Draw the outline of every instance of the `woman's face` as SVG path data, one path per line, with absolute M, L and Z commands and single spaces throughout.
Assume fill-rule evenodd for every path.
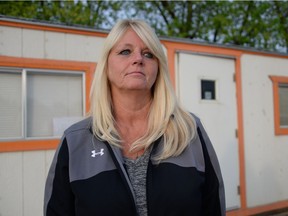
M 120 39 L 111 50 L 108 59 L 108 69 L 107 73 L 109 82 L 110 82 L 112 93 L 115 93 L 115 91 L 150 91 L 156 79 L 158 70 L 158 61 L 148 48 L 136 33 L 132 29 L 128 29 Z

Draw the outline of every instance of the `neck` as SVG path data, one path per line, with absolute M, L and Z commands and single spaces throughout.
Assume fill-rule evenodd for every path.
M 112 94 L 112 98 L 114 115 L 116 122 L 116 126 L 120 136 L 121 136 L 123 149 L 122 152 L 125 157 L 131 158 L 135 158 L 139 155 L 143 154 L 144 150 L 143 148 L 131 151 L 131 144 L 141 137 L 146 133 L 147 127 L 147 117 L 150 109 L 151 101 L 151 96 L 150 92 L 145 93 L 141 92 L 141 94 L 134 94 L 130 92 L 129 94 L 119 94 L 119 91 L 118 94 Z
M 148 93 L 144 94 L 131 94 L 113 95 L 112 100 L 113 100 L 114 116 L 117 123 L 130 123 L 130 124 L 136 121 L 140 121 L 146 119 L 149 111 L 150 109 L 151 100 L 151 96 L 150 92 Z

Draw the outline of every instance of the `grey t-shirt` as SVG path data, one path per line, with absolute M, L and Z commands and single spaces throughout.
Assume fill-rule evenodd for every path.
M 143 155 L 136 159 L 123 158 L 125 159 L 124 160 L 126 167 L 127 172 L 130 178 L 131 183 L 134 190 L 136 201 L 136 205 L 139 215 L 140 216 L 147 216 L 147 210 L 146 189 L 146 177 L 148 164 L 151 150 L 149 148 Z

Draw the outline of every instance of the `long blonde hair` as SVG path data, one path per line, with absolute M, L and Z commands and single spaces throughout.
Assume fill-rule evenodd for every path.
M 131 151 L 138 150 L 143 148 L 147 149 L 155 141 L 163 135 L 164 143 L 161 154 L 157 156 L 157 160 L 161 160 L 172 156 L 176 156 L 180 154 L 194 137 L 196 133 L 196 127 L 194 118 L 186 111 L 180 107 L 173 89 L 169 76 L 167 60 L 160 41 L 151 27 L 145 22 L 141 20 L 121 20 L 113 27 L 106 39 L 101 57 L 99 60 L 93 81 L 90 95 L 91 103 L 90 115 L 92 116 L 92 129 L 95 136 L 102 140 L 106 140 L 111 144 L 121 147 L 121 138 L 115 126 L 115 120 L 113 116 L 113 112 L 112 99 L 107 74 L 107 60 L 111 50 L 128 29 L 133 29 L 146 45 L 158 60 L 159 64 L 159 68 L 157 78 L 152 89 L 152 101 L 148 118 L 148 128 L 146 134 L 133 143 Z

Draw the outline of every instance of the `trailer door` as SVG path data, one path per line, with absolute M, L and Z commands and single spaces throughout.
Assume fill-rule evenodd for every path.
M 225 185 L 226 201 L 226 206 L 227 210 L 236 209 L 240 207 L 240 198 L 238 194 L 239 178 L 239 163 L 238 150 L 237 127 L 236 94 L 236 87 L 234 79 L 235 65 L 234 59 L 214 56 L 186 53 L 177 53 L 177 84 L 176 90 L 182 104 L 190 111 L 197 115 L 201 120 L 213 144 L 219 160 Z

